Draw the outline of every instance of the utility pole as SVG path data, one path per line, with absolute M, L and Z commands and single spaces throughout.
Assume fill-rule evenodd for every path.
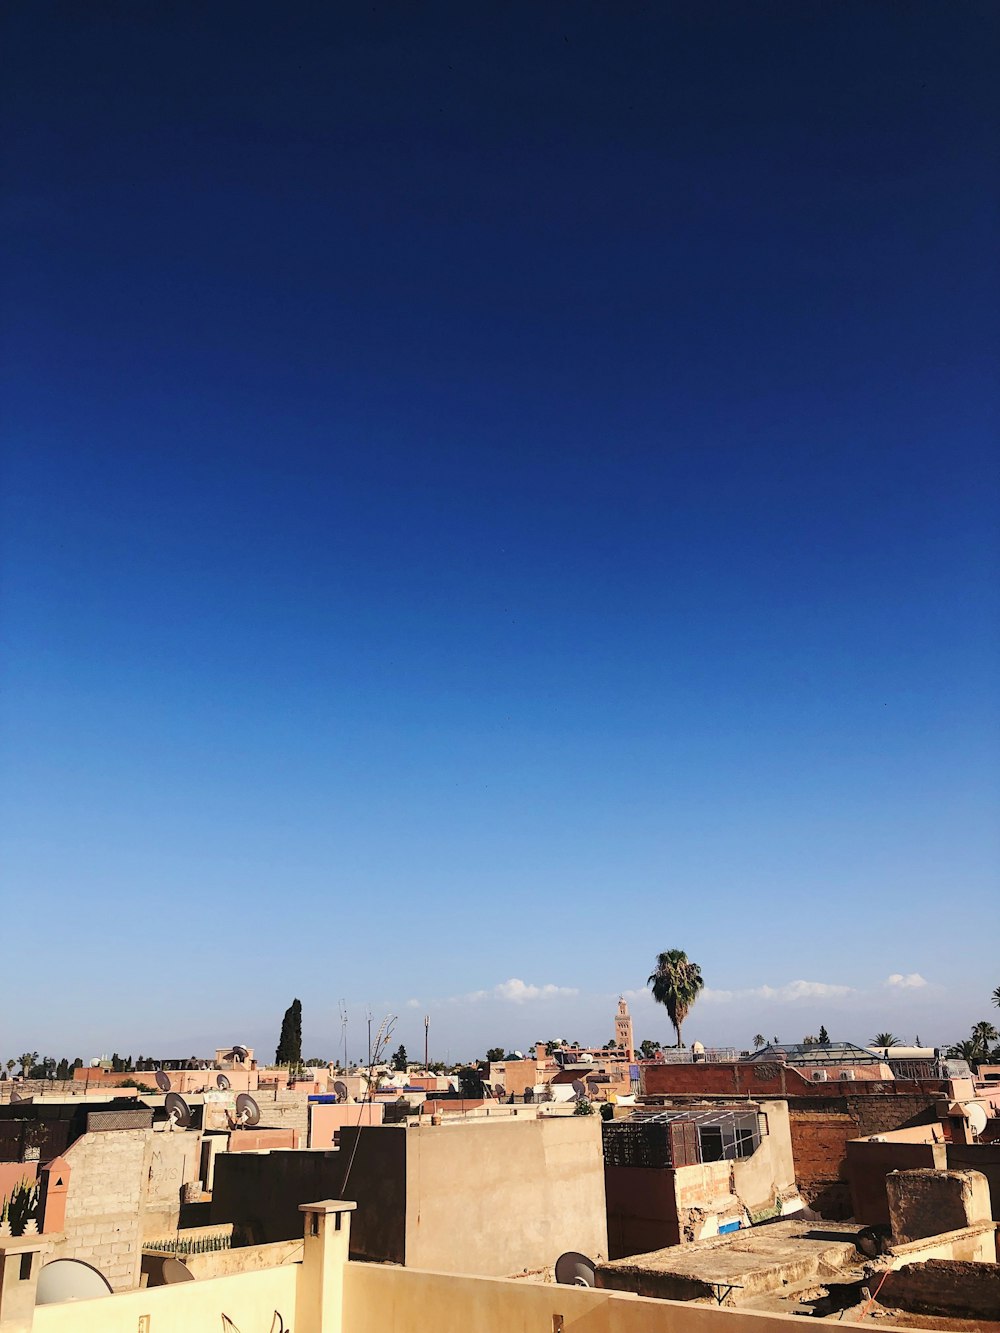
M 429 1015 L 425 1014 L 424 1018 L 425 1036 L 425 1059 L 424 1064 L 425 1070 L 429 1070 L 429 1057 L 428 1053 L 429 1049 Z
M 367 1033 L 368 1035 L 368 1060 L 367 1065 L 370 1070 L 372 1064 L 372 1050 L 371 1035 L 372 1013 L 371 1008 L 366 1006 Z

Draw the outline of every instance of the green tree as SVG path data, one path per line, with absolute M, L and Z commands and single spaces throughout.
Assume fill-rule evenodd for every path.
M 295 998 L 284 1014 L 275 1059 L 277 1065 L 298 1066 L 301 1062 L 302 1040 L 302 1006 L 299 999 Z
M 392 1065 L 395 1072 L 406 1072 L 408 1063 L 408 1058 L 405 1046 L 401 1044 L 393 1054 L 392 1059 Z
M 35 1064 L 38 1058 L 38 1051 L 26 1052 L 17 1057 L 21 1067 L 21 1075 L 26 1078 L 30 1077 L 31 1071 Z
M 645 1039 L 640 1043 L 639 1050 L 640 1055 L 645 1059 L 653 1059 L 660 1049 L 660 1044 L 648 1039 Z
M 976 1065 L 982 1058 L 983 1052 L 972 1039 L 967 1039 L 951 1047 L 948 1052 L 949 1058 L 965 1060 L 970 1065 Z
M 585 1097 L 580 1097 L 576 1102 L 573 1112 L 574 1116 L 591 1116 L 595 1114 L 594 1107 L 590 1100 Z
M 486 1057 L 487 1062 L 499 1062 L 504 1060 L 504 1047 L 487 1048 Z
M 56 1077 L 60 1080 L 67 1080 L 70 1076 L 70 1067 L 67 1058 L 62 1058 L 59 1062 L 56 1071 Z
M 479 1099 L 483 1097 L 484 1093 L 482 1077 L 478 1069 L 471 1067 L 465 1067 L 460 1070 L 458 1074 L 459 1091 L 462 1098 L 469 1099 Z
M 995 1006 L 1000 1008 L 1000 986 L 997 986 L 992 993 L 992 999 Z
M 767 1044 L 766 1039 L 763 1034 L 759 1033 L 753 1037 L 753 1045 L 755 1049 L 759 1049 Z
M 871 1040 L 871 1045 L 877 1047 L 887 1048 L 896 1046 L 900 1044 L 898 1038 L 890 1032 L 878 1032 Z
M 830 1045 L 830 1040 L 829 1035 L 824 1025 L 821 1025 L 818 1036 L 818 1044 L 823 1045 Z
M 677 1048 L 682 1047 L 682 1025 L 704 984 L 699 965 L 688 960 L 685 952 L 676 949 L 659 953 L 654 970 L 647 979 L 647 984 L 651 987 L 654 1000 L 664 1006 L 677 1035 Z
M 996 1027 L 987 1020 L 983 1020 L 973 1025 L 971 1032 L 972 1039 L 985 1055 L 991 1043 L 996 1041 L 999 1035 Z

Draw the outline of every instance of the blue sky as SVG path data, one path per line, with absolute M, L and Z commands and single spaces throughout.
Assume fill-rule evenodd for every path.
M 987 1012 L 996 976 L 998 828 L 997 118 L 994 5 L 767 5 L 239 7 L 16 7 L 5 15 L 3 566 L 2 870 L 8 904 L 0 1047 L 74 1054 L 202 1051 L 238 1039 L 269 1050 L 292 995 L 303 998 L 307 1053 L 333 1053 L 343 997 L 360 1047 L 363 1007 L 399 1013 L 398 1037 L 418 1048 L 427 1011 L 437 1052 L 454 1058 L 547 1036 L 607 1041 L 617 993 L 640 992 L 658 950 L 679 946 L 701 963 L 708 986 L 685 1035 L 744 1046 L 754 1034 L 868 1039 L 877 1028 L 951 1041 Z M 665 1037 L 669 1024 L 635 994 L 638 1036 Z

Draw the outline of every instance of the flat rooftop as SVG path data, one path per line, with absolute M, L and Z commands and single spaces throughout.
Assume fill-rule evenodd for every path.
M 860 1269 L 865 1260 L 855 1246 L 858 1224 L 791 1219 L 613 1261 L 598 1266 L 598 1285 L 664 1299 L 685 1300 L 713 1299 L 729 1305 L 745 1305 L 759 1295 L 805 1283 L 843 1278 L 851 1269 Z

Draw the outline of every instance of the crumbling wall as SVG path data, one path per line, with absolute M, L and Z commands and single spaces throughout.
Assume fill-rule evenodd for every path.
M 922 1263 L 910 1264 L 887 1274 L 878 1297 L 880 1305 L 901 1309 L 910 1313 L 959 1318 L 995 1320 L 1000 1309 L 1000 1264 L 930 1260 Z
M 962 1229 L 991 1219 L 989 1184 L 985 1176 L 975 1171 L 946 1171 L 919 1169 L 891 1172 L 886 1178 L 889 1214 L 894 1241 L 901 1244 Z

